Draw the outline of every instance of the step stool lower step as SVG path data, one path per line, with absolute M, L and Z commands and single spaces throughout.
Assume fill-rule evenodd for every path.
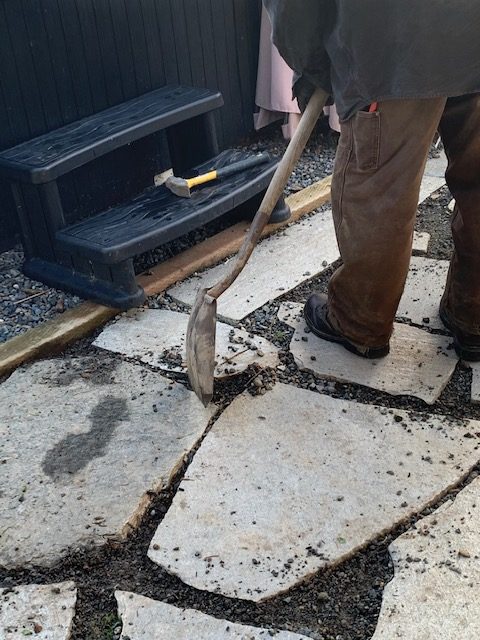
M 256 211 L 259 201 L 270 182 L 278 162 L 272 158 L 268 163 L 252 168 L 223 180 L 196 189 L 189 200 L 172 194 L 165 186 L 152 187 L 132 200 L 65 228 L 56 233 L 56 249 L 59 265 L 35 257 L 25 263 L 24 270 L 28 275 L 51 286 L 67 290 L 83 297 L 106 305 L 124 309 L 142 304 L 146 296 L 136 282 L 133 264 L 133 258 L 179 237 L 247 203 L 252 205 L 252 216 Z M 192 170 L 189 177 L 245 159 L 250 154 L 230 149 Z M 289 218 L 290 212 L 282 198 L 275 212 L 275 222 Z
M 195 190 L 190 199 L 176 197 L 164 186 L 151 188 L 130 202 L 120 205 L 57 232 L 56 239 L 60 249 L 105 264 L 114 264 L 159 246 L 191 231 L 232 210 L 267 188 L 278 162 L 272 160 L 265 164 Z M 238 151 L 227 151 L 191 171 L 193 176 L 245 159 L 246 154 Z

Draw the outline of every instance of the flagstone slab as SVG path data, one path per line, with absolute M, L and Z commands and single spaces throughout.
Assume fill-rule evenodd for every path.
M 270 237 L 260 243 L 243 271 L 236 281 L 218 300 L 218 316 L 230 322 L 237 323 L 264 304 L 277 298 L 314 276 L 324 271 L 328 266 L 339 258 L 339 252 L 335 234 L 331 211 L 322 211 L 300 221 L 278 234 Z M 167 291 L 175 300 L 192 306 L 199 288 L 212 286 L 221 280 L 236 258 L 232 257 L 228 261 L 183 282 Z
M 156 531 L 148 552 L 152 560 L 193 587 L 237 598 L 259 601 L 285 591 L 321 569 L 341 562 L 371 541 L 386 533 L 437 499 L 476 465 L 479 457 L 479 439 L 470 436 L 480 431 L 480 422 L 452 420 L 441 416 L 420 415 L 347 401 L 277 383 L 272 392 L 254 397 L 245 393 L 234 400 L 212 427 L 190 465 L 168 512 Z
M 451 345 L 451 338 L 431 334 L 423 330 L 400 323 L 395 323 L 390 354 L 384 358 L 376 360 L 363 359 L 350 353 L 340 345 L 320 339 L 309 331 L 303 317 L 303 305 L 295 303 L 282 303 L 278 315 L 279 319 L 293 327 L 295 332 L 290 345 L 290 350 L 299 368 L 336 381 L 354 383 L 396 395 L 407 395 L 417 397 L 430 404 L 434 403 L 439 397 L 455 371 L 458 359 Z
M 429 176 L 425 175 L 422 181 L 420 190 L 419 199 L 419 205 L 429 198 L 437 191 L 441 188 L 445 186 L 446 182 L 444 177 Z
M 471 393 L 471 399 L 472 403 L 480 403 L 480 362 L 463 361 L 463 364 L 470 368 L 472 372 Z
M 31 636 L 38 640 L 68 640 L 71 636 L 71 631 L 77 596 L 76 588 L 74 582 L 63 582 L 63 583 L 44 585 L 26 585 L 5 589 L 0 589 L 0 639 L 5 640 L 19 640 L 24 637 Z
M 408 319 L 415 325 L 428 327 L 436 329 L 446 330 L 439 316 L 439 305 L 445 288 L 449 266 L 449 261 L 443 260 L 437 260 L 421 257 L 412 257 L 408 276 L 404 292 L 397 311 L 397 318 Z
M 423 232 L 414 232 L 414 234 L 412 250 L 421 253 L 427 253 L 429 245 L 431 238 L 430 234 Z
M 433 157 L 428 159 L 425 167 L 424 176 L 431 177 L 445 178 L 445 174 L 448 166 L 448 160 L 446 155 L 444 151 L 441 151 L 437 157 Z
M 389 548 L 395 567 L 395 577 L 385 588 L 382 607 L 378 624 L 373 640 L 441 640 L 472 640 L 480 637 L 480 600 L 478 596 L 480 585 L 480 479 L 477 478 L 457 495 L 453 502 L 447 503 L 431 515 L 419 521 L 414 528 L 395 540 Z
M 125 316 L 109 326 L 98 336 L 92 345 L 139 360 L 162 370 L 186 373 L 185 337 L 189 318 L 187 314 L 166 310 L 139 310 L 135 316 Z M 214 373 L 217 378 L 224 378 L 241 373 L 255 362 L 263 367 L 276 367 L 279 362 L 278 349 L 267 340 L 217 321 L 216 332 L 217 366 Z
M 421 185 L 419 200 L 419 205 L 427 199 L 435 192 L 446 184 L 445 173 L 448 165 L 448 161 L 444 152 L 443 152 L 436 158 L 431 158 L 427 161 L 424 174 Z
M 205 410 L 193 392 L 139 365 L 129 363 L 83 357 L 78 359 L 41 361 L 16 372 L 0 386 L 0 562 L 0 566 L 11 567 L 55 564 L 71 549 L 106 544 L 109 538 L 121 538 L 136 525 L 151 501 L 151 494 L 159 491 L 167 485 L 186 455 L 204 433 L 214 409 Z
M 277 640 L 308 640 L 306 636 L 270 628 L 266 629 L 233 623 L 227 620 L 215 618 L 193 609 L 183 609 L 129 592 L 117 591 L 115 595 L 118 606 L 118 612 L 123 624 L 121 640 L 197 640 L 269 640 L 273 637 Z
M 471 368 L 472 372 L 471 400 L 475 403 L 480 403 L 480 363 L 475 363 L 467 362 L 468 366 Z

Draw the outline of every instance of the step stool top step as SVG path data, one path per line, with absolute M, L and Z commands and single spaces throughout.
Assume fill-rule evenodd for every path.
M 50 181 L 111 151 L 160 130 L 223 106 L 222 94 L 207 89 L 173 86 L 166 86 L 77 121 L 6 150 L 0 152 L 0 177 L 36 184 Z

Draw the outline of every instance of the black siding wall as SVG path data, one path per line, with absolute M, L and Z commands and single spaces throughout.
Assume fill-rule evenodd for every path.
M 216 117 L 220 144 L 224 148 L 251 130 L 256 74 L 260 12 L 260 0 L 0 0 L 0 148 L 6 148 L 75 120 L 166 84 L 183 84 L 220 89 L 226 105 Z M 0 183 L 0 251 L 11 243 L 18 227 L 8 185 Z M 75 191 L 72 177 L 71 193 Z

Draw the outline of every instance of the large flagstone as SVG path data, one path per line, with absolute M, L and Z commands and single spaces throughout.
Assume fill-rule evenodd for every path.
M 420 194 L 418 197 L 418 204 L 422 204 L 426 200 L 431 197 L 433 193 L 438 190 L 445 186 L 445 178 L 439 178 L 436 176 L 429 176 L 425 175 L 423 178 L 422 183 L 420 187 Z
M 445 174 L 448 164 L 446 156 L 443 151 L 437 158 L 431 158 L 427 160 L 424 175 L 422 180 L 419 198 L 419 205 L 432 195 L 436 191 L 445 185 Z
M 414 232 L 413 243 L 412 250 L 421 253 L 427 253 L 429 245 L 431 238 L 430 234 L 423 232 Z
M 215 618 L 193 609 L 183 609 L 129 592 L 117 591 L 115 595 L 118 605 L 118 612 L 123 624 L 121 640 L 196 640 L 269 640 L 273 637 L 277 640 L 308 640 L 305 636 L 285 631 L 255 627 L 233 623 L 227 620 Z
M 429 176 L 425 175 L 422 181 L 420 190 L 419 199 L 419 204 L 421 204 L 430 197 L 437 191 L 445 185 L 445 178 L 438 177 L 434 176 Z
M 445 287 L 450 262 L 443 260 L 435 260 L 422 257 L 412 257 L 410 268 L 404 292 L 397 313 L 397 318 L 404 318 L 410 320 L 413 324 L 437 329 L 446 330 L 439 316 L 439 306 Z
M 259 244 L 244 270 L 235 282 L 218 300 L 218 316 L 234 323 L 239 321 L 266 303 L 277 298 L 312 277 L 322 272 L 339 257 L 331 211 L 323 211 L 302 220 L 276 235 L 271 236 Z M 210 286 L 220 281 L 235 259 L 233 256 L 228 261 L 210 269 L 171 288 L 168 292 L 174 299 L 188 305 L 193 305 L 198 289 Z
M 181 372 L 186 372 L 185 340 L 189 315 L 167 310 L 139 310 L 135 316 L 125 316 L 109 326 L 98 336 L 92 345 L 139 360 L 162 370 Z M 258 336 L 250 336 L 247 332 L 217 321 L 216 330 L 216 362 L 215 377 L 224 378 L 241 373 L 251 365 L 257 363 L 264 367 L 275 367 L 279 363 L 278 349 L 267 340 Z
M 369 360 L 353 355 L 340 345 L 323 340 L 310 333 L 303 318 L 303 305 L 292 303 L 282 303 L 277 317 L 294 328 L 295 332 L 290 345 L 290 350 L 299 368 L 339 381 L 359 384 L 395 395 L 407 395 L 417 397 L 430 404 L 434 403 L 439 397 L 452 376 L 458 361 L 454 351 L 450 349 L 451 339 L 443 336 L 431 334 L 423 330 L 396 322 L 391 342 L 391 350 L 389 355 L 379 360 Z
M 138 365 L 85 358 L 42 361 L 14 373 L 0 388 L 0 566 L 49 565 L 56 563 L 71 549 L 104 544 L 111 538 L 121 538 L 136 525 L 150 502 L 150 495 L 165 487 L 189 451 L 203 434 L 214 410 L 204 409 L 192 391 Z
M 42 585 L 24 585 L 7 589 L 0 589 L 0 639 L 5 640 L 19 640 L 30 635 L 37 640 L 68 640 L 71 636 L 71 631 L 77 595 L 74 582 L 65 582 L 56 584 Z
M 447 503 L 431 515 L 419 521 L 416 526 L 393 542 L 390 548 L 395 567 L 395 577 L 386 587 L 379 621 L 373 640 L 473 640 L 480 637 L 480 601 L 478 594 L 480 587 L 480 479 L 475 479 L 471 485 L 461 491 L 453 502 Z
M 445 173 L 447 169 L 448 165 L 448 160 L 444 151 L 441 151 L 437 157 L 428 158 L 427 162 L 425 167 L 424 176 L 437 177 L 445 179 Z
M 272 391 L 262 396 L 251 397 L 247 392 L 236 398 L 212 427 L 188 469 L 170 508 L 152 540 L 148 554 L 152 560 L 194 587 L 238 598 L 259 601 L 284 591 L 321 569 L 344 560 L 372 540 L 389 531 L 434 501 L 478 463 L 478 438 L 464 437 L 480 430 L 480 422 L 451 420 L 440 416 L 419 415 L 346 401 L 278 383 Z

